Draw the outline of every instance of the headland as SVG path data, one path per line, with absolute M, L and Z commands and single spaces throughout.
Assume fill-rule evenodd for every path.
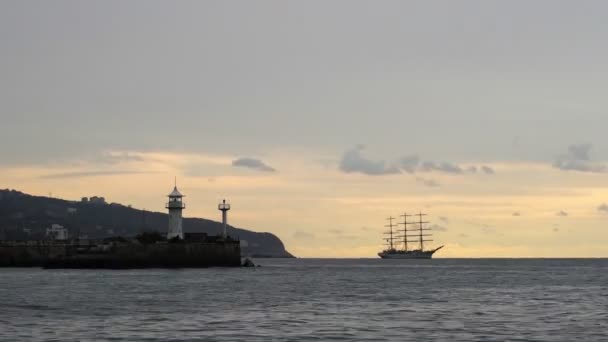
M 0 237 L 0 267 L 92 268 L 124 268 L 241 266 L 241 256 L 256 256 L 291 257 L 278 238 L 268 233 L 255 233 L 227 225 L 227 213 L 231 205 L 223 201 L 217 207 L 222 213 L 222 223 L 199 219 L 182 219 L 182 210 L 187 208 L 177 187 L 168 195 L 169 201 L 165 204 L 169 215 L 139 210 L 113 203 L 109 204 L 101 197 L 84 198 L 80 201 L 69 201 L 51 198 L 31 196 L 16 191 L 0 190 Z M 192 229 L 193 220 L 197 223 L 210 223 L 211 229 Z

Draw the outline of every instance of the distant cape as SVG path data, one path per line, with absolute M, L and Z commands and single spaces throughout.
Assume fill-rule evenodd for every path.
M 95 197 L 96 201 L 74 201 L 30 195 L 14 190 L 0 190 L 0 239 L 13 240 L 44 239 L 46 234 L 46 229 L 57 223 L 67 228 L 72 236 L 78 236 L 82 238 L 97 239 L 116 236 L 131 237 L 145 231 L 157 231 L 163 233 L 167 231 L 168 217 L 166 213 L 146 211 L 115 203 L 105 203 L 103 198 Z M 272 233 L 256 232 L 240 228 L 229 226 L 228 234 L 241 240 L 241 252 L 242 256 L 263 257 L 293 257 L 285 248 L 281 240 Z M 215 235 L 222 231 L 222 223 L 202 218 L 184 218 L 183 223 L 184 232 L 199 232 Z

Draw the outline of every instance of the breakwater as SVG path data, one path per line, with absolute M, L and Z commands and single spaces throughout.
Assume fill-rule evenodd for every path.
M 227 267 L 240 266 L 240 244 L 238 240 L 227 239 L 223 241 L 167 241 L 145 244 L 129 241 L 72 241 L 68 242 L 58 241 L 8 241 L 0 242 L 0 267 L 34 267 L 57 268 L 110 268 L 114 269 L 135 268 L 168 268 L 211 267 L 218 266 Z

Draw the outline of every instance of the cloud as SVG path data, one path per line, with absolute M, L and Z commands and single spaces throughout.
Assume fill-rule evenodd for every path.
M 491 167 L 486 165 L 479 166 L 473 165 L 466 167 L 466 168 L 454 163 L 448 162 L 443 162 L 423 161 L 416 170 L 422 172 L 437 172 L 457 175 L 466 173 L 475 174 L 478 172 L 482 172 L 487 175 L 495 174 L 495 170 Z M 414 173 L 409 171 L 407 172 Z
M 293 235 L 293 236 L 295 239 L 304 240 L 311 240 L 315 239 L 315 235 L 311 233 L 303 231 L 297 230 Z
M 600 213 L 601 212 L 608 214 L 608 204 L 604 203 L 603 202 L 600 206 L 599 205 L 597 209 Z
M 481 166 L 481 169 L 485 174 L 490 175 L 495 173 L 495 170 L 488 166 L 485 165 Z
M 571 145 L 568 147 L 568 151 L 569 155 L 570 155 L 576 159 L 581 160 L 590 160 L 589 153 L 593 145 L 589 144 L 581 144 L 579 145 Z
M 564 217 L 567 217 L 569 214 L 566 212 L 562 210 L 558 212 L 557 211 L 556 216 Z
M 554 167 L 566 171 L 574 171 L 594 173 L 603 173 L 608 170 L 604 164 L 592 162 L 590 158 L 590 152 L 592 148 L 592 144 L 580 144 L 578 145 L 570 145 L 568 148 L 568 152 L 557 157 L 553 164 Z
M 344 232 L 340 229 L 331 229 L 327 231 L 334 234 L 338 234 L 338 235 L 343 233 Z
M 408 156 L 401 158 L 400 163 L 402 170 L 410 174 L 415 173 L 416 169 L 418 166 L 420 162 L 420 158 L 415 155 L 411 155 L 413 156 Z
M 60 173 L 44 175 L 39 177 L 41 179 L 57 179 L 78 178 L 88 177 L 103 176 L 123 175 L 136 174 L 142 174 L 150 172 L 130 171 L 83 171 L 79 172 L 72 172 Z
M 434 171 L 445 173 L 454 174 L 462 174 L 463 170 L 460 166 L 447 162 L 441 162 L 437 163 L 429 161 L 424 161 L 420 167 L 421 171 L 429 172 Z
M 276 170 L 262 161 L 254 158 L 242 157 L 232 161 L 232 166 L 237 167 L 241 167 L 267 172 L 276 172 Z
M 431 225 L 428 228 L 432 229 L 433 231 L 444 232 L 448 230 L 448 228 L 444 226 L 435 224 Z
M 114 164 L 132 162 L 142 162 L 145 160 L 142 156 L 134 154 L 127 152 L 122 152 L 120 153 L 103 153 L 95 157 L 93 161 L 98 163 L 114 165 Z
M 519 212 L 514 212 L 512 215 L 512 216 L 517 217 L 521 216 L 521 213 Z
M 468 173 L 474 174 L 480 172 L 490 175 L 495 173 L 494 169 L 486 165 L 478 166 L 472 165 L 465 168 L 455 163 L 444 161 L 434 162 L 436 161 L 422 160 L 417 154 L 408 155 L 399 159 L 393 163 L 388 163 L 384 161 L 377 161 L 366 158 L 361 154 L 365 147 L 363 145 L 359 145 L 354 148 L 345 152 L 340 163 L 340 170 L 347 173 L 355 173 L 355 172 L 372 175 L 394 174 L 403 172 L 411 174 L 434 172 L 454 175 L 458 175 Z M 425 181 L 421 179 L 417 181 L 428 186 L 439 186 L 435 181 Z
M 425 179 L 420 177 L 416 177 L 416 182 L 424 185 L 430 187 L 439 187 L 440 185 L 439 183 L 432 179 Z
M 481 171 L 487 175 L 492 175 L 495 173 L 494 169 L 489 166 L 485 165 L 478 166 L 474 165 L 467 167 L 463 167 L 457 164 L 445 161 L 441 162 L 427 161 L 420 162 L 418 156 L 403 157 L 400 164 L 402 169 L 407 173 L 426 172 L 437 172 L 458 175 L 468 173 L 474 174 Z
M 339 166 L 340 170 L 346 173 L 360 173 L 368 175 L 377 175 L 396 174 L 401 172 L 397 167 L 391 166 L 387 166 L 386 162 L 382 161 L 373 161 L 364 157 L 361 153 L 364 149 L 364 146 L 360 145 L 352 149 L 345 152 Z
M 444 216 L 440 216 L 439 219 L 440 220 L 445 223 L 449 223 L 449 218 Z

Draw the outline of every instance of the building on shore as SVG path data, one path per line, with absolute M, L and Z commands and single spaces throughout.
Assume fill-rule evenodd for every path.
M 46 229 L 46 237 L 51 240 L 62 241 L 68 240 L 69 236 L 68 234 L 68 230 L 63 226 L 58 224 L 52 224 L 51 227 Z

